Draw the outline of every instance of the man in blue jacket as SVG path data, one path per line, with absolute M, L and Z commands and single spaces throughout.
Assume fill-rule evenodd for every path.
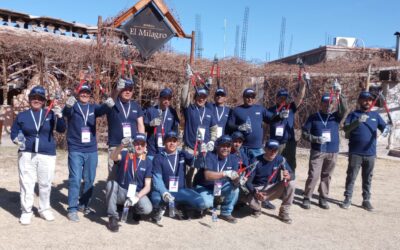
M 246 183 L 246 186 L 250 193 L 247 197 L 247 200 L 250 206 L 253 210 L 253 216 L 257 217 L 261 215 L 261 202 L 268 200 L 272 200 L 281 198 L 282 202 L 279 213 L 279 219 L 284 222 L 289 224 L 293 222 L 289 215 L 289 210 L 292 204 L 294 196 L 295 188 L 294 176 L 292 170 L 286 161 L 285 158 L 278 154 L 279 142 L 271 139 L 267 143 L 265 148 L 266 150 L 264 154 L 257 157 L 255 161 L 258 161 L 256 168 L 250 176 Z
M 163 137 L 171 131 L 178 132 L 179 124 L 179 119 L 175 109 L 170 106 L 173 93 L 170 88 L 165 88 L 160 92 L 159 99 L 159 104 L 155 106 L 148 108 L 145 115 L 144 122 L 148 136 L 147 147 L 147 156 L 149 159 L 153 159 L 155 155 L 161 153 L 164 148 Z
M 108 156 L 109 154 L 108 163 L 108 180 L 112 180 L 115 179 L 116 167 L 110 157 L 111 154 L 120 143 L 122 139 L 127 137 L 132 138 L 138 133 L 144 133 L 145 131 L 143 120 L 144 114 L 139 104 L 132 99 L 134 88 L 134 83 L 130 80 L 120 78 L 117 84 L 117 89 L 118 95 L 115 101 L 115 105 L 112 107 L 107 109 L 108 135 Z
M 339 95 L 338 110 L 334 112 L 331 112 L 331 107 L 335 97 L 332 94 L 326 93 L 321 97 L 320 111 L 310 116 L 307 120 L 303 127 L 303 131 L 302 135 L 305 140 L 311 142 L 308 177 L 305 185 L 303 203 L 303 208 L 309 209 L 311 204 L 310 200 L 313 194 L 314 189 L 319 179 L 321 179 L 319 187 L 319 206 L 324 209 L 329 209 L 329 206 L 327 202 L 329 191 L 329 186 L 336 163 L 337 157 L 339 150 L 339 129 L 340 123 L 347 111 L 347 105 L 344 96 L 340 95 L 340 84 L 336 88 L 338 92 L 335 96 Z
M 305 73 L 302 80 L 300 84 L 300 88 L 299 92 L 293 101 L 288 100 L 290 96 L 287 89 L 281 89 L 277 92 L 276 99 L 276 105 L 268 108 L 268 111 L 274 115 L 281 118 L 270 122 L 270 138 L 280 142 L 279 153 L 286 158 L 289 164 L 293 169 L 294 172 L 296 168 L 296 150 L 297 144 L 295 138 L 294 126 L 295 114 L 303 99 L 305 94 L 306 85 L 305 81 L 310 79 L 309 73 Z
M 344 130 L 346 134 L 346 138 L 349 138 L 349 153 L 347 173 L 344 196 L 345 198 L 341 207 L 345 209 L 350 208 L 354 184 L 360 168 L 362 169 L 362 194 L 363 198 L 362 207 L 368 211 L 373 211 L 373 206 L 371 205 L 370 198 L 371 194 L 370 191 L 376 155 L 377 131 L 379 129 L 385 137 L 389 134 L 390 126 L 387 125 L 377 111 L 369 111 L 373 102 L 373 97 L 370 92 L 363 91 L 359 94 L 358 103 L 360 108 L 350 113 L 345 120 Z
M 230 223 L 236 223 L 237 219 L 232 216 L 232 212 L 237 201 L 239 192 L 237 185 L 239 181 L 239 176 L 237 172 L 239 166 L 238 161 L 236 156 L 230 153 L 231 149 L 232 141 L 229 135 L 224 135 L 216 140 L 216 152 L 208 153 L 206 157 L 205 168 L 201 168 L 196 175 L 194 181 L 196 191 L 203 197 L 206 207 L 209 208 L 216 207 L 215 198 L 222 200 L 220 218 Z
M 176 207 L 183 206 L 190 209 L 194 209 L 201 212 L 206 208 L 203 198 L 195 191 L 186 187 L 185 177 L 186 173 L 186 166 L 194 166 L 194 156 L 184 151 L 177 150 L 178 142 L 178 136 L 175 131 L 171 131 L 165 134 L 164 139 L 165 148 L 164 151 L 156 155 L 153 160 L 153 190 L 151 196 L 151 198 L 155 212 L 154 220 L 159 223 L 162 215 L 165 210 L 165 205 L 172 201 L 176 202 Z
M 115 232 L 119 231 L 117 205 L 122 204 L 126 207 L 132 207 L 134 214 L 134 220 L 137 224 L 140 219 L 140 215 L 147 215 L 151 213 L 152 209 L 152 205 L 148 196 L 151 189 L 152 173 L 152 164 L 151 160 L 147 159 L 145 154 L 146 144 L 146 135 L 141 133 L 137 133 L 132 140 L 130 137 L 123 138 L 120 145 L 112 152 L 111 159 L 116 162 L 117 168 L 115 180 L 108 180 L 106 189 L 107 203 L 107 212 L 109 219 L 108 227 L 110 231 Z
M 19 146 L 18 155 L 18 166 L 20 189 L 21 216 L 19 222 L 23 225 L 27 225 L 31 223 L 31 219 L 33 214 L 32 209 L 34 201 L 34 196 L 35 182 L 38 181 L 39 195 L 39 205 L 38 210 L 40 217 L 48 221 L 52 221 L 55 219 L 50 207 L 50 197 L 51 189 L 56 163 L 56 143 L 53 134 L 54 129 L 58 132 L 63 133 L 66 128 L 64 119 L 62 117 L 61 108 L 56 105 L 51 111 L 44 108 L 46 100 L 45 89 L 41 86 L 34 86 L 31 90 L 28 96 L 29 100 L 30 109 L 19 113 L 16 118 L 11 128 L 11 140 Z
M 90 103 L 91 93 L 92 95 L 91 87 L 87 84 L 83 84 L 78 91 L 78 102 L 74 96 L 69 97 L 64 108 L 63 113 L 68 123 L 67 137 L 68 151 L 68 166 L 69 170 L 68 189 L 68 219 L 75 222 L 80 221 L 77 212 L 79 210 L 86 214 L 90 213 L 89 204 L 93 191 L 93 184 L 95 179 L 98 160 L 98 153 L 96 135 L 96 118 L 105 114 L 108 108 L 111 108 L 114 104 L 112 99 L 108 98 L 104 104 L 100 105 Z M 81 188 L 81 184 L 82 176 L 84 181 L 82 192 L 80 192 Z
M 214 103 L 207 103 L 213 111 L 214 113 L 214 117 L 216 118 L 217 126 L 218 126 L 217 131 L 217 138 L 225 134 L 225 129 L 228 119 L 230 111 L 230 109 L 226 104 L 227 94 L 225 89 L 221 88 L 217 88 L 214 95 Z

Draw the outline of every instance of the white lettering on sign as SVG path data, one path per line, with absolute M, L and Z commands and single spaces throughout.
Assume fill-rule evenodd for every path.
M 165 33 L 155 32 L 151 30 L 148 30 L 140 28 L 130 28 L 130 35 L 137 36 L 138 36 L 153 38 L 154 40 L 165 39 L 169 36 Z

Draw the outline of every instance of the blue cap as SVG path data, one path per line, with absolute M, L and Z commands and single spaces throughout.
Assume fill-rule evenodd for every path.
M 163 88 L 165 89 L 161 90 L 160 94 L 160 98 L 170 96 L 172 96 L 172 92 L 173 93 L 171 89 L 169 88 Z
M 92 91 L 91 87 L 87 84 L 83 84 L 80 89 L 79 92 L 80 94 L 82 91 L 86 91 L 90 93 L 92 92 Z
M 371 93 L 367 91 L 361 91 L 359 95 L 359 99 L 369 99 L 369 98 L 373 99 L 373 97 Z
M 331 98 L 331 97 L 329 93 L 324 93 L 321 98 L 321 102 L 329 102 Z
M 288 97 L 289 95 L 289 93 L 287 89 L 283 88 L 278 91 L 276 96 L 279 97 Z
M 46 99 L 45 89 L 41 86 L 36 86 L 32 88 L 28 96 L 30 98 L 34 96 L 39 96 L 44 99 Z
M 265 147 L 269 149 L 278 149 L 279 147 L 279 142 L 276 140 L 271 139 L 266 143 Z
M 164 135 L 164 141 L 165 141 L 172 138 L 178 139 L 178 134 L 174 131 L 170 131 Z
M 129 88 L 133 88 L 134 86 L 134 82 L 130 79 L 124 79 L 125 83 L 125 88 L 124 86 L 125 89 Z
M 208 96 L 208 91 L 204 88 L 197 88 L 195 95 L 196 96 L 204 95 Z
M 234 134 L 233 132 L 231 136 L 232 140 L 233 141 L 239 139 L 241 139 L 243 141 L 245 140 L 244 135 L 239 131 L 235 131 Z
M 232 142 L 232 138 L 228 135 L 223 135 L 217 139 L 216 142 L 216 146 L 219 146 L 225 144 L 231 144 Z
M 146 138 L 146 134 L 141 133 L 137 133 L 134 137 L 133 140 L 134 138 L 134 142 L 137 141 L 141 141 L 146 142 L 147 136 Z
M 251 95 L 255 96 L 256 94 L 254 89 L 250 88 L 246 88 L 243 92 L 243 97 Z
M 215 92 L 215 95 L 221 95 L 226 96 L 227 94 L 225 89 L 221 88 L 217 88 Z

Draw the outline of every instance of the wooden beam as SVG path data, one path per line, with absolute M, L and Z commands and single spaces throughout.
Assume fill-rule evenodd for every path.
M 148 4 L 152 0 L 141 0 L 128 10 L 117 17 L 113 24 L 114 28 L 116 28 L 120 26 L 123 22 L 131 16 L 135 14 L 137 11 L 141 9 Z

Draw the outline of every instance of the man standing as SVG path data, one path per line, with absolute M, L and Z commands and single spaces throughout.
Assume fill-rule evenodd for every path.
M 146 146 L 146 134 L 137 133 L 133 139 L 133 146 L 131 137 L 124 138 L 119 146 L 112 152 L 111 157 L 113 161 L 117 162 L 118 166 L 115 180 L 108 180 L 106 189 L 107 203 L 107 212 L 109 219 L 108 228 L 113 232 L 117 232 L 119 228 L 118 219 L 117 204 L 122 204 L 129 209 L 131 206 L 134 210 L 134 220 L 138 222 L 141 214 L 147 215 L 151 213 L 152 209 L 152 205 L 147 195 L 148 195 L 151 189 L 152 171 L 152 164 L 150 160 L 146 158 L 145 152 Z
M 165 135 L 172 131 L 178 132 L 179 120 L 178 116 L 174 108 L 170 107 L 173 91 L 169 88 L 165 88 L 160 92 L 159 105 L 154 106 L 147 109 L 144 121 L 146 129 L 148 136 L 147 147 L 147 156 L 149 159 L 153 159 L 155 155 L 161 153 L 164 147 L 163 139 Z
M 279 213 L 279 219 L 284 222 L 289 224 L 293 222 L 289 215 L 289 211 L 293 201 L 295 189 L 295 185 L 293 173 L 285 158 L 278 154 L 279 142 L 275 140 L 269 140 L 266 145 L 266 150 L 264 154 L 257 157 L 255 161 L 258 161 L 255 171 L 253 171 L 246 183 L 246 186 L 250 193 L 246 198 L 250 206 L 253 210 L 253 216 L 257 217 L 261 215 L 261 202 L 268 200 L 272 200 L 282 198 L 282 204 Z
M 214 99 L 215 103 L 211 104 L 209 104 L 210 108 L 212 109 L 214 113 L 214 117 L 216 118 L 218 127 L 217 134 L 217 138 L 225 134 L 225 130 L 226 124 L 227 123 L 230 110 L 230 108 L 226 106 L 226 90 L 222 88 L 218 88 L 215 92 Z
M 239 178 L 237 171 L 239 167 L 238 164 L 237 157 L 230 153 L 232 142 L 230 136 L 224 135 L 217 139 L 216 144 L 216 152 L 208 153 L 206 157 L 206 161 L 205 168 L 200 169 L 196 175 L 194 181 L 196 191 L 203 197 L 206 208 L 214 208 L 218 205 L 215 204 L 218 199 L 221 204 L 221 213 L 220 218 L 234 224 L 238 221 L 231 215 L 238 198 L 239 190 L 233 182 L 238 184 Z
M 228 122 L 228 127 L 231 132 L 237 131 L 237 130 L 243 133 L 245 139 L 243 144 L 243 148 L 248 157 L 249 161 L 251 161 L 256 157 L 264 153 L 262 147 L 263 139 L 264 135 L 263 130 L 263 122 L 268 122 L 272 117 L 272 113 L 268 112 L 265 108 L 260 105 L 255 104 L 255 100 L 256 94 L 254 90 L 250 88 L 246 88 L 243 93 L 243 104 L 233 109 L 230 114 Z
M 155 210 L 155 215 L 153 218 L 157 223 L 160 222 L 162 214 L 164 213 L 166 205 L 171 201 L 176 203 L 177 207 L 182 206 L 185 208 L 194 209 L 201 212 L 206 208 L 203 198 L 194 190 L 186 188 L 185 176 L 186 174 L 186 166 L 194 166 L 194 157 L 190 154 L 184 151 L 177 150 L 178 142 L 178 134 L 174 131 L 169 131 L 164 137 L 165 150 L 154 157 L 153 162 L 153 190 L 151 196 L 152 203 Z
M 344 98 L 340 93 L 341 88 L 339 84 L 335 88 L 339 97 L 338 110 L 332 113 L 330 112 L 333 95 L 328 93 L 324 94 L 321 99 L 320 111 L 310 116 L 303 127 L 303 138 L 311 143 L 311 148 L 310 152 L 308 178 L 305 185 L 303 203 L 303 209 L 310 209 L 311 202 L 310 201 L 315 187 L 319 179 L 321 179 L 319 187 L 319 206 L 324 209 L 329 209 L 329 206 L 327 202 L 330 181 L 336 164 L 337 157 L 339 150 L 339 129 L 340 123 L 344 116 L 347 110 L 347 105 Z
M 145 131 L 143 120 L 143 112 L 139 104 L 132 100 L 134 84 L 131 80 L 126 80 L 121 78 L 117 85 L 118 97 L 116 98 L 115 105 L 107 110 L 108 132 L 108 156 L 109 154 L 108 163 L 108 180 L 115 180 L 116 168 L 110 157 L 111 154 L 120 143 L 123 138 L 133 138 L 138 133 L 144 133 Z
M 95 179 L 98 160 L 98 154 L 96 134 L 96 118 L 105 114 L 107 109 L 114 106 L 114 101 L 109 97 L 104 104 L 100 105 L 90 103 L 91 94 L 92 92 L 89 85 L 85 84 L 78 90 L 78 102 L 73 95 L 67 99 L 63 114 L 67 118 L 68 126 L 67 136 L 68 152 L 68 166 L 69 170 L 68 189 L 68 219 L 75 222 L 80 221 L 76 211 L 80 210 L 85 214 L 91 213 L 88 205 L 92 196 L 93 190 L 93 184 Z M 84 181 L 82 191 L 81 184 L 82 176 Z
M 372 107 L 373 97 L 370 92 L 362 91 L 359 96 L 358 102 L 360 109 L 353 111 L 347 116 L 344 127 L 346 138 L 349 138 L 349 153 L 347 174 L 344 194 L 345 198 L 341 207 L 345 209 L 350 208 L 354 184 L 361 166 L 362 172 L 362 194 L 363 198 L 362 207 L 368 211 L 374 211 L 370 201 L 370 193 L 372 178 L 376 155 L 376 146 L 377 130 L 379 129 L 386 137 L 389 133 L 390 128 L 376 111 L 369 111 Z
M 183 138 L 184 144 L 184 150 L 193 155 L 194 151 L 199 152 L 203 145 L 206 145 L 208 151 L 213 151 L 214 147 L 214 142 L 217 138 L 217 130 L 218 126 L 212 110 L 206 104 L 207 99 L 208 95 L 208 91 L 203 88 L 197 88 L 195 94 L 194 100 L 194 104 L 190 104 L 188 96 L 182 98 L 187 101 L 182 102 L 183 106 L 183 113 L 185 121 L 184 134 Z M 190 187 L 192 186 L 192 178 L 194 173 L 194 169 L 190 168 L 188 173 L 186 177 L 187 179 L 187 186 Z
M 282 89 L 277 92 L 276 99 L 276 104 L 267 110 L 277 117 L 281 118 L 270 122 L 270 139 L 274 139 L 280 143 L 279 149 L 279 153 L 286 158 L 289 164 L 292 168 L 295 173 L 296 166 L 296 150 L 297 144 L 295 138 L 294 126 L 294 122 L 295 114 L 303 99 L 305 94 L 305 87 L 306 85 L 305 80 L 309 80 L 310 78 L 308 73 L 305 73 L 303 78 L 304 78 L 301 82 L 300 90 L 294 101 L 290 102 L 289 99 L 289 93 L 287 89 Z

